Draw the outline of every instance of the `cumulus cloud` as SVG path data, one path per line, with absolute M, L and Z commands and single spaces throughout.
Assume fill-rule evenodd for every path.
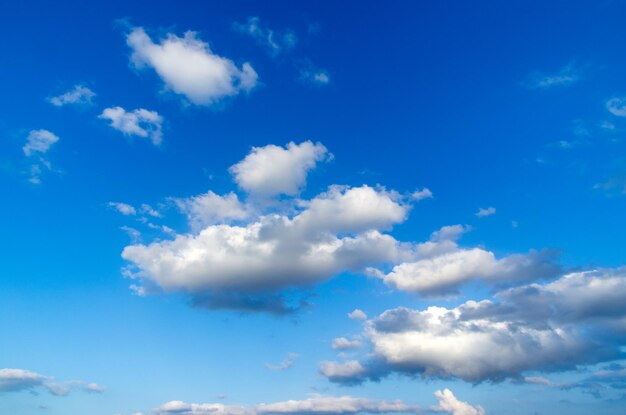
M 347 363 L 321 362 L 320 371 L 332 381 L 349 384 L 358 383 L 368 378 L 377 379 L 390 373 L 418 374 L 426 378 L 458 378 L 469 382 L 496 381 L 507 379 L 524 379 L 524 372 L 572 369 L 582 365 L 610 361 L 621 356 L 621 338 L 626 332 L 626 306 L 623 299 L 626 294 L 626 270 L 620 269 L 570 273 L 544 285 L 536 283 L 511 288 L 498 292 L 492 300 L 468 301 L 455 308 L 429 307 L 424 310 L 413 310 L 401 307 L 386 311 L 376 318 L 367 321 L 363 335 L 371 345 L 371 358 L 366 362 L 352 361 Z
M 25 155 L 29 157 L 34 155 L 37 153 L 43 154 L 47 152 L 53 144 L 59 141 L 59 137 L 53 133 L 47 130 L 43 129 L 37 130 L 31 130 L 28 135 L 26 144 L 22 148 Z
M 349 313 L 348 312 L 348 316 L 350 319 L 357 320 L 366 320 L 367 318 L 367 316 L 365 312 L 359 309 L 356 309 Z
M 439 405 L 431 408 L 432 410 L 440 412 L 446 412 L 452 415 L 485 415 L 485 410 L 480 405 L 474 406 L 462 401 L 459 401 L 452 392 L 450 389 L 444 389 L 443 391 L 439 390 L 434 393 L 435 397 L 439 400 Z
M 327 160 L 330 156 L 326 148 L 320 143 L 313 143 L 309 140 L 298 144 L 290 141 L 285 148 L 274 145 L 269 145 L 262 147 L 253 147 L 252 151 L 241 161 L 230 168 L 236 182 L 245 191 L 252 194 L 268 197 L 282 194 L 287 195 L 296 195 L 305 183 L 308 172 L 315 167 L 318 162 Z
M 556 73 L 551 74 L 539 73 L 533 73 L 529 78 L 525 84 L 528 89 L 545 89 L 562 86 L 567 86 L 579 81 L 582 77 L 580 69 L 572 63 L 570 63 L 562 68 Z
M 154 242 L 148 245 L 130 245 L 123 250 L 122 256 L 138 269 L 134 277 L 157 286 L 168 292 L 180 291 L 192 294 L 202 303 L 220 301 L 215 295 L 241 306 L 255 296 L 247 297 L 241 294 L 262 295 L 246 305 L 262 305 L 266 294 L 294 287 L 305 287 L 328 279 L 344 271 L 357 271 L 370 264 L 393 260 L 398 254 L 397 240 L 379 231 L 402 221 L 408 208 L 393 201 L 385 191 L 364 186 L 356 188 L 336 188 L 311 200 L 304 210 L 292 217 L 276 214 L 261 216 L 244 225 L 209 225 L 196 234 L 179 234 L 172 240 Z
M 243 91 L 250 91 L 257 83 L 257 74 L 249 63 L 244 63 L 240 69 L 232 60 L 218 55 L 211 50 L 208 43 L 201 40 L 196 32 L 187 31 L 182 38 L 170 33 L 158 43 L 154 42 L 142 27 L 136 27 L 127 36 L 127 44 L 133 51 L 131 59 L 136 68 L 150 67 L 157 73 L 167 88 L 177 94 L 183 95 L 192 103 L 198 105 L 211 105 L 225 98 L 234 96 Z
M 60 396 L 65 396 L 75 389 L 81 389 L 87 392 L 94 393 L 102 393 L 106 388 L 94 383 L 89 383 L 82 381 L 74 381 L 56 382 L 54 378 L 30 371 L 22 369 L 17 369 L 5 368 L 0 370 L 0 393 L 5 392 L 15 392 L 44 390 L 53 395 Z
M 91 105 L 93 98 L 97 95 L 90 89 L 82 85 L 76 85 L 70 90 L 58 96 L 52 97 L 47 100 L 53 105 L 59 107 L 70 104 L 73 105 Z
M 297 37 L 294 32 L 290 30 L 276 31 L 262 25 L 260 19 L 257 17 L 249 17 L 246 23 L 234 23 L 233 27 L 236 31 L 249 36 L 255 40 L 258 44 L 267 49 L 272 56 L 276 56 L 282 53 L 289 51 L 294 48 L 297 42 Z
M 331 381 L 334 382 L 346 384 L 357 384 L 362 382 L 366 377 L 371 375 L 371 371 L 366 368 L 357 359 L 344 362 L 324 361 L 320 362 L 319 372 Z
M 171 233 L 174 239 L 158 240 L 148 244 L 135 243 L 123 249 L 122 256 L 129 263 L 124 275 L 139 280 L 137 287 L 142 293 L 175 292 L 187 294 L 193 306 L 279 313 L 291 312 L 307 304 L 306 289 L 344 272 L 356 272 L 378 277 L 395 288 L 427 295 L 454 294 L 460 286 L 474 279 L 496 286 L 518 284 L 551 276 L 559 269 L 554 263 L 555 255 L 552 251 L 531 252 L 525 255 L 510 255 L 497 260 L 493 253 L 479 248 L 460 248 L 455 241 L 471 227 L 462 225 L 445 226 L 432 234 L 430 240 L 420 243 L 402 243 L 389 234 L 394 226 L 406 221 L 415 197 L 381 187 L 332 185 L 309 200 L 298 197 L 306 182 L 307 174 L 319 161 L 331 157 L 323 144 L 306 141 L 300 144 L 290 143 L 285 147 L 271 145 L 255 148 L 241 161 L 230 168 L 236 184 L 248 194 L 242 200 L 234 191 L 220 196 L 212 191 L 185 199 L 171 199 L 186 216 L 191 228 L 191 233 Z M 350 318 L 365 318 L 365 314 L 355 313 Z
M 332 344 L 332 349 L 337 350 L 353 350 L 361 348 L 361 342 L 358 340 L 350 340 L 344 337 L 333 339 Z
M 496 213 L 496 209 L 493 207 L 490 207 L 486 208 L 479 208 L 479 209 L 475 214 L 476 216 L 480 218 L 494 215 Z
M 515 254 L 497 259 L 493 252 L 479 248 L 463 249 L 459 248 L 453 251 L 411 262 L 407 262 L 394 266 L 391 272 L 381 277 L 385 283 L 400 290 L 418 293 L 426 296 L 454 294 L 458 292 L 459 287 L 472 280 L 480 280 L 491 283 L 504 283 L 545 278 L 556 276 L 560 270 L 559 266 L 555 264 L 555 260 L 558 255 L 556 251 L 545 250 L 541 251 L 532 251 L 527 254 Z
M 170 401 L 152 411 L 158 415 L 275 415 L 312 415 L 316 414 L 323 415 L 346 415 L 363 413 L 376 414 L 398 413 L 417 414 L 424 412 L 419 406 L 407 404 L 399 400 L 377 400 L 348 396 L 334 396 L 314 395 L 310 398 L 299 400 L 292 400 L 270 403 L 262 403 L 255 406 L 248 406 L 228 405 L 217 403 L 207 403 L 203 404 L 187 403 L 180 401 Z
M 116 107 L 106 108 L 98 118 L 110 120 L 110 126 L 128 136 L 137 136 L 150 139 L 154 145 L 160 145 L 162 141 L 162 131 L 163 117 L 155 111 L 151 111 L 144 109 L 136 109 L 132 111 L 127 111 L 123 108 L 118 106 Z

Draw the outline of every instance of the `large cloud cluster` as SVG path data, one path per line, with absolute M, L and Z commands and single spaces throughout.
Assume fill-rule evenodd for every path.
M 358 383 L 368 378 L 377 379 L 390 373 L 418 374 L 424 377 L 457 378 L 470 382 L 493 381 L 522 378 L 525 372 L 571 369 L 581 365 L 607 361 L 621 357 L 620 349 L 626 330 L 626 269 L 613 269 L 570 273 L 554 281 L 544 284 L 534 283 L 511 288 L 498 292 L 492 300 L 468 301 L 455 308 L 429 307 L 424 310 L 414 310 L 401 307 L 389 310 L 365 323 L 364 336 L 370 341 L 372 357 L 367 361 L 323 362 L 319 370 L 332 381 L 349 384 Z
M 315 395 L 309 398 L 300 400 L 292 400 L 270 403 L 264 403 L 253 406 L 226 405 L 219 403 L 188 403 L 181 401 L 171 401 L 161 405 L 152 412 L 158 415 L 278 415 L 342 415 L 365 414 L 418 414 L 434 412 L 456 415 L 484 415 L 484 410 L 479 406 L 473 406 L 457 399 L 448 388 L 443 391 L 436 391 L 434 395 L 438 400 L 438 405 L 432 407 L 428 410 L 416 405 L 410 405 L 398 400 L 387 401 L 347 396 L 333 396 Z
M 497 259 L 494 254 L 481 248 L 463 249 L 455 241 L 471 228 L 459 225 L 447 226 L 433 233 L 429 241 L 417 244 L 399 242 L 388 232 L 406 220 L 416 198 L 409 193 L 403 194 L 381 187 L 332 185 L 309 200 L 297 197 L 305 186 L 308 174 L 317 164 L 332 158 L 323 144 L 306 141 L 298 144 L 292 142 L 283 147 L 272 145 L 253 148 L 247 156 L 229 169 L 243 195 L 232 192 L 220 196 L 212 191 L 185 199 L 174 199 L 175 204 L 187 217 L 192 232 L 176 234 L 173 240 L 158 240 L 151 243 L 127 246 L 121 255 L 129 262 L 128 274 L 142 283 L 141 292 L 156 290 L 185 293 L 191 296 L 192 303 L 210 308 L 230 308 L 281 313 L 298 308 L 303 300 L 294 301 L 285 295 L 286 290 L 306 288 L 329 279 L 343 272 L 362 272 L 382 278 L 385 283 L 398 289 L 427 295 L 450 294 L 472 279 L 499 284 L 526 281 L 550 277 L 558 271 L 552 252 L 533 252 L 523 255 L 512 255 Z M 380 270 L 392 268 L 387 274 Z

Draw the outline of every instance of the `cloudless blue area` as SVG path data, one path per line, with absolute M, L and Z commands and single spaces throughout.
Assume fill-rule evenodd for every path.
M 626 197 L 621 190 L 593 187 L 626 174 L 626 121 L 606 111 L 609 98 L 626 95 L 626 3 L 617 1 L 514 1 L 278 2 L 26 1 L 0 3 L 0 182 L 4 203 L 0 203 L 0 253 L 0 367 L 23 368 L 64 380 L 83 379 L 107 386 L 105 394 L 73 393 L 67 397 L 24 393 L 0 395 L 0 414 L 109 415 L 146 411 L 166 401 L 213 402 L 223 393 L 226 403 L 252 403 L 304 398 L 313 392 L 402 400 L 423 405 L 436 404 L 432 391 L 449 386 L 460 399 L 482 404 L 490 414 L 620 413 L 620 402 L 606 402 L 577 391 L 549 390 L 509 383 L 473 385 L 457 381 L 427 381 L 393 376 L 385 381 L 347 388 L 332 384 L 317 373 L 318 361 L 335 357 L 329 345 L 333 338 L 358 333 L 360 323 L 344 316 L 356 307 L 373 315 L 400 304 L 418 308 L 433 303 L 387 289 L 380 281 L 347 274 L 312 289 L 314 306 L 283 318 L 194 309 L 177 295 L 134 296 L 120 270 L 125 264 L 119 253 L 130 241 L 120 226 L 140 226 L 106 206 L 111 201 L 158 206 L 169 197 L 186 197 L 212 190 L 220 194 L 237 189 L 227 170 L 254 146 L 311 140 L 323 143 L 335 157 L 309 174 L 304 197 L 314 196 L 331 184 L 380 184 L 404 193 L 428 186 L 435 198 L 415 204 L 410 219 L 392 232 L 399 240 L 422 241 L 442 225 L 469 224 L 475 229 L 462 238 L 461 245 L 483 245 L 500 255 L 550 247 L 562 250 L 562 265 L 615 267 L 625 263 Z M 165 93 L 155 72 L 132 69 L 125 37 L 126 25 L 141 26 L 155 36 L 194 30 L 218 54 L 255 67 L 261 85 L 211 108 L 186 106 L 176 96 Z M 103 108 L 117 106 L 154 109 L 165 117 L 164 144 L 157 148 L 144 139 L 123 136 L 97 117 Z M 270 28 L 294 30 L 299 40 L 291 54 L 274 58 L 231 26 L 255 15 Z M 28 184 L 28 163 L 21 151 L 29 131 L 44 128 L 61 137 L 46 156 L 58 171 L 43 174 L 41 185 Z M 91 108 L 53 107 L 45 98 L 65 92 L 79 82 L 97 93 Z M 553 75 L 569 64 L 579 69 L 580 79 L 570 85 L 531 89 L 526 86 L 533 74 Z M 324 86 L 307 85 L 298 79 L 297 61 L 310 61 L 329 72 L 331 82 Z M 184 218 L 171 207 L 160 222 L 182 232 L 187 230 Z M 282 361 L 289 351 L 300 355 L 292 369 L 270 372 L 264 365 Z M 496 206 L 498 214 L 478 220 L 476 210 Z M 579 140 L 570 148 L 560 148 L 558 142 Z M 599 127 L 605 122 L 615 125 L 613 131 Z M 164 236 L 145 232 L 144 240 Z M 460 299 L 443 301 L 453 307 Z

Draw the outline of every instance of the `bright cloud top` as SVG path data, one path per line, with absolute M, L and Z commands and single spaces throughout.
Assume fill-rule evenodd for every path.
M 253 147 L 252 151 L 241 161 L 230 168 L 236 182 L 245 191 L 252 194 L 268 197 L 282 194 L 292 196 L 297 194 L 305 183 L 308 172 L 315 167 L 318 162 L 332 157 L 321 143 L 313 143 L 309 140 L 299 144 L 290 141 L 285 148 L 273 145 L 269 145 L 262 147 Z
M 485 415 L 485 410 L 480 405 L 474 406 L 462 401 L 459 401 L 449 389 L 444 389 L 443 391 L 439 390 L 434 393 L 435 397 L 439 400 L 439 405 L 431 408 L 432 410 L 440 412 L 446 412 L 452 415 Z
M 75 85 L 74 88 L 58 96 L 52 97 L 48 99 L 51 104 L 58 107 L 61 107 L 69 104 L 74 105 L 88 105 L 92 104 L 92 100 L 97 95 L 90 89 L 82 85 Z
M 198 105 L 211 105 L 224 98 L 236 95 L 242 91 L 249 91 L 256 85 L 258 76 L 249 63 L 244 63 L 240 70 L 232 60 L 215 54 L 206 42 L 202 41 L 195 32 L 187 31 L 182 38 L 170 33 L 159 43 L 155 43 L 142 27 L 133 29 L 127 36 L 127 43 L 133 51 L 131 59 L 136 68 L 149 67 L 155 70 L 168 89 L 178 94 L 183 95 L 192 103 Z
M 128 136 L 137 136 L 150 139 L 154 145 L 160 145 L 162 141 L 162 131 L 163 117 L 155 111 L 151 111 L 144 109 L 136 109 L 132 111 L 126 111 L 123 107 L 115 106 L 117 107 L 106 108 L 98 118 L 110 120 L 110 126 Z

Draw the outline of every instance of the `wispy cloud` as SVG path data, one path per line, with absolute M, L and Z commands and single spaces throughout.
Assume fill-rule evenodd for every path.
M 546 89 L 556 87 L 568 86 L 582 79 L 582 71 L 573 63 L 569 63 L 560 69 L 558 72 L 550 74 L 542 73 L 538 72 L 532 73 L 524 83 L 525 86 L 530 89 Z
M 496 215 L 496 208 L 492 207 L 488 207 L 486 208 L 479 208 L 479 210 L 474 215 L 480 218 L 481 218 L 494 215 L 495 213 Z
M 299 354 L 291 352 L 287 353 L 287 357 L 277 364 L 266 363 L 265 365 L 268 369 L 276 371 L 279 371 L 287 369 L 291 367 L 295 364 L 295 360 L 299 357 Z
M 277 31 L 263 25 L 259 17 L 249 17 L 246 23 L 234 23 L 233 28 L 238 32 L 252 37 L 257 43 L 263 47 L 273 56 L 277 56 L 282 53 L 288 52 L 294 48 L 298 40 L 296 34 L 292 31 L 288 29 Z
M 74 86 L 74 88 L 60 95 L 48 98 L 48 100 L 53 106 L 61 107 L 69 104 L 74 105 L 91 105 L 93 100 L 96 95 L 91 89 L 82 85 L 78 84 Z

